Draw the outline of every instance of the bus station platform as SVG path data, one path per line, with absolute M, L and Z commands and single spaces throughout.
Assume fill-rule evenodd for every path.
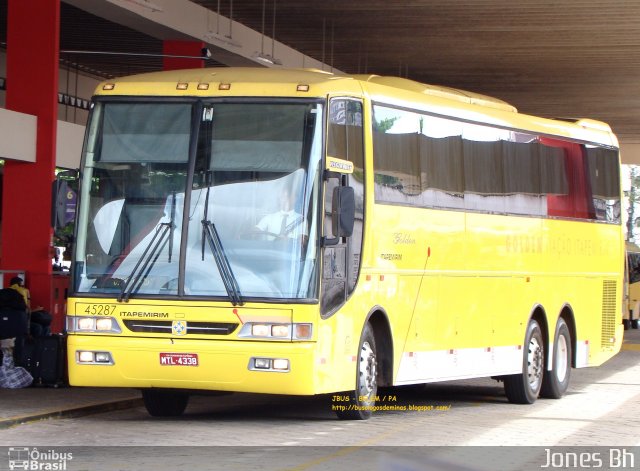
M 20 389 L 0 389 L 0 429 L 7 428 L 18 424 L 48 419 L 74 417 L 130 408 L 143 405 L 140 391 L 132 389 L 76 387 L 29 387 Z
M 23 423 L 34 422 L 40 420 L 76 417 L 143 406 L 140 390 L 130 389 L 78 387 L 61 387 L 57 388 L 36 386 L 20 389 L 0 389 L 0 430 Z M 625 336 L 621 351 L 640 351 L 640 330 L 632 329 L 624 332 Z

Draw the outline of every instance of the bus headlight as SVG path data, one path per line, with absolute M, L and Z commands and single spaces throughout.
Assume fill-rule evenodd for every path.
M 66 321 L 67 332 L 93 332 L 116 333 L 121 333 L 121 329 L 116 319 L 112 317 L 87 317 L 67 316 L 67 323 Z
M 287 325 L 273 325 L 271 328 L 271 336 L 274 337 L 286 338 L 290 336 L 289 326 Z
M 110 352 L 100 351 L 76 351 L 76 362 L 79 364 L 106 365 L 113 365 L 114 363 L 113 359 Z
M 252 324 L 251 329 L 251 336 L 256 337 L 267 337 L 280 338 L 285 339 L 290 338 L 289 324 Z
M 111 318 L 98 318 L 96 321 L 96 330 L 99 331 L 112 331 L 114 326 L 115 319 Z M 116 327 L 118 323 L 115 323 Z
M 251 327 L 251 335 L 257 337 L 269 337 L 271 334 L 271 329 L 269 325 L 259 324 L 253 324 Z
M 285 372 L 285 373 L 290 371 L 290 363 L 288 359 L 280 358 L 254 358 L 256 357 L 250 359 L 249 365 L 248 369 L 252 371 L 260 371 Z
M 251 338 L 293 340 L 311 340 L 313 332 L 312 323 L 295 323 L 291 324 L 273 323 L 245 323 L 237 336 L 244 338 Z
M 93 331 L 96 330 L 96 319 L 94 318 L 78 318 L 76 323 L 77 327 L 77 330 Z
M 289 360 L 287 359 L 273 359 L 272 363 L 272 367 L 274 370 L 283 371 L 288 371 L 289 369 Z

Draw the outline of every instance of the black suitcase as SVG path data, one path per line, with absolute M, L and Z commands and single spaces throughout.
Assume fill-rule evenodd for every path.
M 27 369 L 32 376 L 34 386 L 43 386 L 60 387 L 67 384 L 66 353 L 66 335 L 49 335 L 51 336 L 38 337 L 27 339 L 20 348 L 16 364 Z
M 28 317 L 26 311 L 8 308 L 2 308 L 0 311 L 0 339 L 6 339 L 23 336 L 27 334 L 29 330 L 28 323 Z

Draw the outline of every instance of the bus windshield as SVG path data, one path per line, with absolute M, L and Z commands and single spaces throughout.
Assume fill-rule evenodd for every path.
M 85 147 L 74 273 L 75 292 L 115 296 L 120 299 L 139 296 L 192 296 L 229 299 L 239 305 L 246 299 L 317 299 L 317 270 L 320 163 L 322 147 L 322 104 L 308 101 L 265 102 L 240 102 L 147 101 L 100 101 L 95 104 Z

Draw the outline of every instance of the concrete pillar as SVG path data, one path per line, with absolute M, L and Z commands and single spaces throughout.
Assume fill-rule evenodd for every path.
M 26 271 L 26 281 L 32 296 L 32 306 L 40 305 L 51 311 L 52 302 L 52 241 L 51 210 L 52 204 L 51 187 L 55 177 L 59 52 L 60 0 L 8 0 L 7 39 L 7 83 L 6 108 L 36 116 L 37 120 L 36 163 L 6 161 L 4 169 L 2 216 L 2 268 L 7 270 L 22 269 Z
M 198 68 L 204 68 L 204 60 L 199 58 L 202 57 L 202 50 L 205 46 L 205 42 L 195 41 L 188 41 L 166 40 L 163 43 L 163 54 L 171 56 L 184 56 L 182 57 L 163 57 L 163 70 L 172 70 Z

